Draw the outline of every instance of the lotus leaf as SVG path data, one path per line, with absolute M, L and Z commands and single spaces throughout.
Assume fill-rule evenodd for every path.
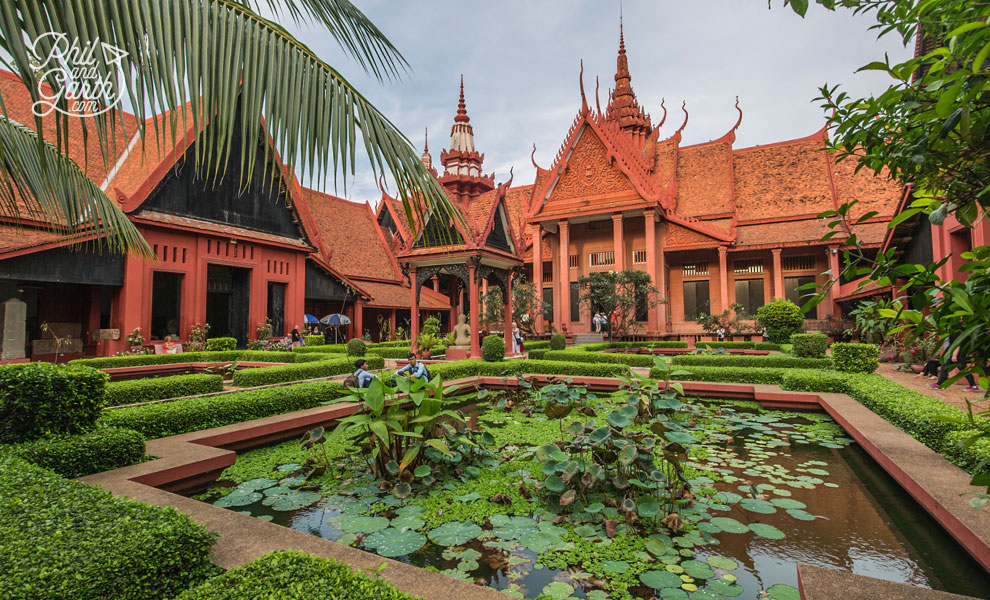
M 242 483 L 237 486 L 238 489 L 252 491 L 262 490 L 279 484 L 279 482 L 275 480 L 266 478 L 256 478 Z
M 803 509 L 807 507 L 805 503 L 789 498 L 774 498 L 769 501 L 775 506 L 785 509 Z
M 781 584 L 776 584 L 767 589 L 766 592 L 772 600 L 800 600 L 800 592 L 793 586 Z
M 262 499 L 263 495 L 261 493 L 244 490 L 239 494 L 236 489 L 235 491 L 216 501 L 213 505 L 223 508 L 228 508 L 238 506 L 246 506 L 254 503 Z
M 643 572 L 639 576 L 639 580 L 645 585 L 654 589 L 673 588 L 680 586 L 682 582 L 679 576 L 664 570 L 652 570 Z
M 586 592 L 586 600 L 608 600 L 608 594 L 602 590 L 593 590 Z
M 341 524 L 340 529 L 347 533 L 374 533 L 389 527 L 389 519 L 382 517 L 340 515 L 339 519 Z
M 812 521 L 816 519 L 816 517 L 805 511 L 800 509 L 787 509 L 787 514 L 796 519 L 804 521 Z
M 562 492 L 566 489 L 566 485 L 562 478 L 556 475 L 552 475 L 545 480 L 545 484 L 547 489 L 552 492 L 558 493 Z
M 659 592 L 661 600 L 688 600 L 688 596 L 687 592 L 679 588 L 665 588 L 660 590 Z
M 656 557 L 660 557 L 667 553 L 668 547 L 662 540 L 655 538 L 648 538 L 644 545 L 645 549 Z
M 574 533 L 581 537 L 594 537 L 598 535 L 598 531 L 593 527 L 586 525 L 581 525 L 574 528 Z
M 681 563 L 680 566 L 684 569 L 687 574 L 696 579 L 707 579 L 714 576 L 714 572 L 708 564 L 695 560 L 689 560 Z
M 748 531 L 748 527 L 735 519 L 727 517 L 715 517 L 710 520 L 711 523 L 719 527 L 723 531 L 729 533 L 744 533 Z
M 715 580 L 708 582 L 706 589 L 712 593 L 727 597 L 734 597 L 739 596 L 744 592 L 744 588 L 736 583 L 730 582 L 723 580 Z
M 520 537 L 520 543 L 538 554 L 545 552 L 552 549 L 560 549 L 567 545 L 560 536 L 553 533 L 542 531 L 535 531 L 524 535 Z
M 575 589 L 570 585 L 566 583 L 557 581 L 553 581 L 544 587 L 541 594 L 546 596 L 554 600 L 565 600 L 571 597 Z
M 302 468 L 302 465 L 295 463 L 288 464 L 279 466 L 276 470 L 282 472 L 290 472 L 295 471 Z
M 749 526 L 750 530 L 758 536 L 769 539 L 782 539 L 787 536 L 777 528 L 771 525 L 762 523 L 754 523 Z
M 651 518 L 657 516 L 660 510 L 660 504 L 656 499 L 650 498 L 645 498 L 638 503 L 638 513 L 640 517 L 647 518 Z
M 396 514 L 398 517 L 413 516 L 419 516 L 423 514 L 425 510 L 422 506 L 413 504 L 409 504 L 401 507 L 396 510 Z
M 617 574 L 621 574 L 625 573 L 629 570 L 630 566 L 628 562 L 619 560 L 606 560 L 601 563 L 602 570 L 608 573 Z
M 776 512 L 776 508 L 769 501 L 753 498 L 745 498 L 738 503 L 742 508 L 748 511 L 763 514 L 772 514 Z
M 482 530 L 479 526 L 472 522 L 449 522 L 429 531 L 428 535 L 431 540 L 436 543 L 443 546 L 455 546 L 462 545 L 482 534 Z
M 713 567 L 725 570 L 735 570 L 739 566 L 737 562 L 729 558 L 718 556 L 712 556 L 707 559 L 708 564 Z
M 411 530 L 401 530 L 391 527 L 374 532 L 368 536 L 364 543 L 365 547 L 374 549 L 376 553 L 384 557 L 393 558 L 410 554 L 422 548 L 427 542 L 426 536 Z
M 537 527 L 536 522 L 530 518 L 517 516 L 511 518 L 503 524 L 499 525 L 495 525 L 496 515 L 489 519 L 494 528 L 493 532 L 497 537 L 507 540 L 518 540 L 524 535 L 534 532 Z
M 416 477 L 421 478 L 431 475 L 431 467 L 428 465 L 420 465 L 413 472 Z
M 414 530 L 419 530 L 425 525 L 425 521 L 417 516 L 399 516 L 391 520 L 390 526 L 401 530 L 405 529 Z

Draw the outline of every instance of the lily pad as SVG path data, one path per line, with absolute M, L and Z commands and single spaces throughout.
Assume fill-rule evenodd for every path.
M 410 554 L 422 548 L 427 542 L 426 536 L 411 530 L 401 530 L 391 527 L 374 532 L 366 538 L 364 543 L 365 547 L 374 549 L 376 553 L 382 556 L 392 558 Z
M 214 505 L 222 508 L 226 508 L 250 505 L 262 499 L 263 495 L 258 492 L 249 492 L 245 490 L 244 493 L 233 492 L 215 502 Z
M 725 557 L 717 556 L 713 556 L 705 560 L 713 567 L 725 570 L 735 570 L 739 565 L 735 560 Z
M 496 515 L 489 519 L 494 528 L 493 532 L 497 537 L 507 540 L 519 540 L 522 536 L 536 531 L 536 522 L 530 518 L 517 516 L 509 518 L 504 524 L 496 525 Z
M 749 526 L 750 530 L 757 535 L 764 538 L 777 540 L 786 537 L 784 533 L 772 525 L 761 523 L 754 523 Z
M 725 597 L 734 597 L 739 596 L 744 592 L 744 588 L 739 584 L 722 580 L 715 580 L 708 582 L 706 590 Z
M 419 530 L 425 525 L 425 521 L 417 516 L 399 516 L 393 519 L 392 518 L 390 525 L 396 529 Z
M 680 564 L 687 574 L 696 579 L 707 579 L 714 576 L 714 572 L 708 564 L 695 560 L 689 560 L 681 563 Z
M 796 509 L 790 509 L 786 511 L 788 515 L 796 519 L 804 521 L 812 521 L 817 518 L 804 510 Z
M 682 582 L 679 576 L 664 570 L 650 570 L 640 574 L 639 579 L 643 584 L 654 589 L 671 588 L 675 588 L 680 586 Z
M 723 531 L 729 533 L 744 533 L 748 531 L 748 527 L 735 519 L 727 517 L 715 517 L 709 520 L 713 524 L 719 527 Z
M 389 519 L 382 517 L 354 516 L 346 515 L 341 515 L 340 520 L 341 525 L 340 529 L 347 533 L 374 533 L 383 530 L 389 526 Z
M 630 566 L 628 562 L 619 560 L 606 560 L 601 563 L 602 568 L 605 572 L 613 574 L 621 574 L 625 573 L 629 570 Z
M 262 490 L 277 485 L 280 483 L 276 480 L 265 478 L 256 478 L 243 482 L 236 487 L 239 489 L 253 491 Z
M 523 545 L 534 552 L 540 554 L 549 550 L 563 548 L 566 544 L 561 537 L 555 534 L 542 531 L 536 531 L 522 536 L 519 541 Z
M 482 529 L 476 524 L 472 522 L 448 522 L 428 532 L 429 538 L 434 542 L 443 546 L 455 546 L 462 545 L 482 534 Z
M 302 465 L 295 463 L 288 464 L 279 466 L 276 470 L 282 472 L 290 472 L 295 471 L 303 467 Z
M 319 501 L 321 497 L 319 493 L 310 491 L 300 491 L 294 490 L 288 493 L 270 496 L 264 499 L 262 503 L 267 506 L 276 511 L 290 511 L 295 510 L 309 506 Z
M 776 512 L 774 505 L 767 501 L 754 498 L 745 498 L 739 502 L 739 506 L 748 511 L 763 514 L 772 514 Z
M 457 502 L 471 502 L 479 500 L 482 498 L 481 495 L 476 492 L 470 492 L 470 493 L 453 497 L 453 500 Z
M 793 586 L 782 584 L 775 584 L 766 590 L 767 593 L 772 600 L 800 600 L 800 592 Z
M 803 509 L 807 506 L 805 503 L 789 498 L 774 498 L 769 501 L 775 506 L 785 509 Z
M 575 589 L 570 585 L 566 583 L 557 581 L 553 581 L 545 586 L 542 591 L 542 594 L 554 600 L 564 600 L 571 597 Z

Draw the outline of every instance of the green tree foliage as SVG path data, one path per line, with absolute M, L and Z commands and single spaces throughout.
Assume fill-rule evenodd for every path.
M 757 322 L 759 326 L 765 328 L 767 339 L 774 343 L 789 343 L 792 335 L 803 331 L 804 323 L 802 311 L 798 306 L 788 300 L 782 299 L 777 299 L 757 309 Z
M 660 299 L 659 290 L 653 285 L 649 274 L 643 271 L 633 269 L 620 271 L 594 272 L 579 278 L 577 282 L 579 287 L 579 302 L 592 312 L 602 312 L 610 323 L 609 332 L 609 340 L 620 338 L 637 329 L 639 325 L 636 319 L 637 310 L 642 311 L 652 309 L 665 300 Z
M 524 277 L 519 276 L 513 281 L 512 290 L 513 304 L 512 308 L 513 320 L 525 334 L 531 335 L 535 333 L 535 323 L 537 316 L 546 312 L 550 308 L 550 304 L 542 300 L 538 287 L 533 283 L 528 283 Z M 501 325 L 504 315 L 504 303 L 502 291 L 498 286 L 493 286 L 481 297 L 482 309 L 482 320 L 486 327 Z
M 505 355 L 505 341 L 501 336 L 493 335 L 489 335 L 484 338 L 482 345 L 482 357 L 484 361 L 491 362 L 499 362 L 503 360 Z

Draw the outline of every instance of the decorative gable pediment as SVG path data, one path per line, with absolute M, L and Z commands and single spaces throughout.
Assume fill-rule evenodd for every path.
M 550 210 L 558 202 L 575 198 L 599 196 L 619 192 L 628 192 L 635 193 L 635 189 L 627 176 L 616 166 L 612 164 L 606 146 L 590 127 L 585 127 L 580 136 L 567 162 L 566 168 L 551 192 L 543 210 Z
M 672 246 L 682 246 L 703 245 L 709 246 L 719 244 L 721 240 L 704 234 L 693 229 L 667 221 L 665 235 L 665 245 L 669 247 Z

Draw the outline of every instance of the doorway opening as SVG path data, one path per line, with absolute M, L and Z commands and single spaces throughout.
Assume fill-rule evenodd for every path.
M 206 318 L 210 326 L 211 337 L 232 337 L 236 339 L 240 348 L 246 346 L 248 335 L 249 287 L 250 269 L 239 268 L 208 264 L 207 277 Z

